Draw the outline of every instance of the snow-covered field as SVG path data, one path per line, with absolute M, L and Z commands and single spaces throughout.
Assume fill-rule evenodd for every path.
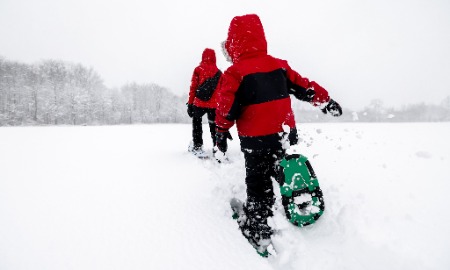
M 271 223 L 282 232 L 273 239 L 279 252 L 278 256 L 266 259 L 259 257 L 240 233 L 228 207 L 231 196 L 245 198 L 244 163 L 235 130 L 229 153 L 233 163 L 222 165 L 196 159 L 186 152 L 191 130 L 189 125 L 158 125 L 95 127 L 25 127 L 0 129 L 0 270 L 59 269 L 190 269 L 194 270 L 285 269 L 450 269 L 450 123 L 358 124 L 299 124 L 302 153 L 310 158 L 324 193 L 326 211 L 316 224 L 302 229 L 296 228 L 285 220 L 281 209 L 277 209 Z M 208 150 L 211 144 L 205 125 L 204 139 Z

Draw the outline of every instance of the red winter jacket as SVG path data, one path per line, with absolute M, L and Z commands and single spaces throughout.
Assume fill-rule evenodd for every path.
M 228 130 L 236 122 L 238 134 L 240 138 L 242 148 L 253 149 L 273 147 L 279 147 L 279 132 L 283 131 L 283 124 L 291 128 L 295 127 L 294 115 L 291 108 L 291 102 L 289 94 L 294 94 L 298 99 L 309 102 L 315 106 L 329 101 L 328 92 L 318 84 L 303 77 L 291 68 L 285 60 L 275 58 L 267 54 L 267 44 L 262 24 L 258 16 L 253 14 L 234 17 L 231 22 L 227 39 L 224 46 L 233 63 L 224 73 L 221 79 L 218 90 L 218 107 L 216 111 L 216 124 L 219 130 Z
M 203 52 L 202 56 L 202 60 L 200 64 L 195 68 L 192 76 L 190 90 L 189 95 L 188 104 L 192 104 L 198 107 L 207 108 L 216 108 L 217 104 L 216 101 L 217 91 L 214 91 L 213 95 L 208 101 L 204 101 L 196 97 L 196 91 L 200 85 L 208 79 L 213 77 L 219 70 L 216 65 L 216 58 L 215 53 L 213 49 L 206 48 Z

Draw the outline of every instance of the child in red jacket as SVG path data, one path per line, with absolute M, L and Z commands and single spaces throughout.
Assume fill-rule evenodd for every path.
M 318 84 L 303 77 L 291 68 L 286 61 L 268 55 L 264 30 L 258 15 L 247 15 L 234 17 L 230 23 L 227 40 L 223 43 L 224 53 L 233 63 L 224 73 L 218 89 L 218 106 L 216 112 L 216 143 L 220 151 L 225 152 L 227 148 L 227 140 L 230 136 L 228 130 L 236 123 L 241 146 L 245 158 L 247 194 L 247 200 L 244 206 L 245 217 L 239 219 L 242 232 L 262 253 L 270 242 L 272 231 L 267 222 L 267 218 L 272 215 L 272 208 L 274 201 L 272 179 L 276 179 L 279 168 L 279 161 L 286 155 L 281 138 L 289 138 L 291 146 L 297 143 L 297 132 L 291 104 L 290 93 L 298 99 L 312 104 L 335 116 L 339 116 L 343 113 L 341 107 L 329 97 L 328 92 Z
M 193 124 L 192 137 L 193 135 L 193 142 L 189 149 L 189 150 L 199 157 L 205 157 L 206 155 L 203 149 L 202 126 L 202 118 L 206 113 L 214 146 L 215 144 L 215 121 L 216 99 L 215 90 L 221 75 L 221 71 L 216 67 L 216 59 L 214 50 L 207 48 L 203 51 L 201 63 L 195 68 L 192 76 L 188 102 L 188 115 L 192 118 Z

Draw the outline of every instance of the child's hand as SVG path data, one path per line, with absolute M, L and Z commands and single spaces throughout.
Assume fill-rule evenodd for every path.
M 225 153 L 227 151 L 228 147 L 227 143 L 227 139 L 232 140 L 234 140 L 229 132 L 230 131 L 221 131 L 217 130 L 216 133 L 216 145 L 220 151 Z
M 194 113 L 194 105 L 192 104 L 187 104 L 187 110 L 188 116 L 192 118 Z
M 322 110 L 322 111 L 325 115 L 327 112 L 327 111 L 333 116 L 337 117 L 342 115 L 342 109 L 340 105 L 335 101 L 332 99 L 331 98 L 329 102 Z

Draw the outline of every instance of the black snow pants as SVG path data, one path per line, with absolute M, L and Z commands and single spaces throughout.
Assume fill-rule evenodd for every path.
M 252 237 L 255 242 L 265 239 L 269 239 L 272 234 L 272 230 L 267 223 L 267 218 L 273 215 L 272 208 L 275 201 L 273 187 L 273 180 L 280 181 L 279 177 L 283 177 L 281 170 L 280 162 L 286 155 L 281 143 L 277 147 L 266 149 L 243 149 L 245 159 L 247 195 L 247 201 L 244 208 L 247 218 L 245 229 L 249 232 L 249 237 Z M 295 127 L 289 134 L 283 134 L 291 146 L 298 143 L 298 135 Z
M 216 141 L 215 134 L 216 136 L 215 115 L 215 109 L 211 108 L 206 108 L 198 107 L 194 106 L 194 111 L 192 119 L 193 119 L 193 133 L 192 131 L 194 148 L 200 148 L 203 144 L 203 139 L 202 134 L 203 136 L 202 123 L 202 118 L 206 113 L 210 130 L 211 136 L 213 143 L 214 146 Z
M 266 150 L 244 151 L 246 170 L 247 200 L 244 209 L 247 219 L 245 228 L 249 234 L 248 236 L 253 238 L 256 243 L 260 240 L 271 238 L 272 230 L 267 223 L 267 218 L 273 215 L 272 211 L 272 207 L 275 201 L 273 188 L 272 179 L 277 179 L 280 169 L 279 162 L 284 156 L 284 149 L 268 149 Z

